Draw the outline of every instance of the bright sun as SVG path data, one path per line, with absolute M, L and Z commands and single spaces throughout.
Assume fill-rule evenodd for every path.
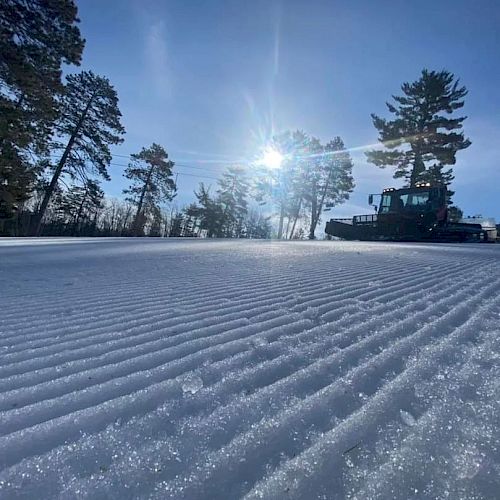
M 276 169 L 280 168 L 283 160 L 283 155 L 278 151 L 272 148 L 268 148 L 265 152 L 260 162 L 265 166 L 270 169 Z

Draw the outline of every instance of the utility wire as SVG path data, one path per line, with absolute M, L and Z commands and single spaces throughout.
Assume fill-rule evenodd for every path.
M 215 180 L 219 180 L 218 179 L 217 177 L 201 175 L 199 174 L 194 174 L 183 172 L 174 172 L 176 171 L 172 172 L 177 175 L 194 177 L 199 178 L 203 178 Z M 126 166 L 128 165 L 117 164 L 112 162 L 110 165 L 115 166 Z
M 195 177 L 201 178 L 205 178 L 209 179 L 218 180 L 218 178 L 217 177 L 201 175 L 199 174 L 195 174 L 183 172 L 173 172 L 179 175 Z M 111 162 L 110 165 L 115 166 L 127 167 L 128 165 Z M 175 164 L 174 167 L 176 166 Z M 186 167 L 189 168 L 191 167 Z
M 200 170 L 207 171 L 207 169 L 203 167 L 191 165 L 183 164 L 181 162 L 181 164 L 174 162 L 174 167 L 187 168 Z M 116 166 L 128 167 L 128 165 L 114 162 L 112 162 L 109 164 Z M 210 172 L 209 170 L 209 173 L 218 173 L 216 172 Z
M 218 178 L 213 176 L 190 173 L 184 172 L 173 172 L 179 175 L 186 176 L 194 177 L 203 178 L 214 180 L 218 180 Z M 206 168 L 195 166 L 183 164 L 176 164 L 174 161 L 174 167 L 187 168 L 193 169 L 202 170 L 206 172 Z M 127 164 L 118 163 L 114 162 L 110 162 L 110 166 L 128 167 Z M 209 172 L 207 173 L 217 173 L 215 172 Z M 59 161 L 59 158 L 55 159 Z M 113 155 L 116 156 L 118 155 Z
M 186 160 L 191 161 L 198 163 L 209 164 L 214 164 L 214 166 L 233 164 L 239 164 L 237 165 L 246 164 L 250 162 L 246 159 L 241 158 L 236 160 L 218 159 L 214 160 L 206 159 L 196 160 L 198 159 Z M 112 153 L 112 156 L 123 158 L 132 159 L 132 154 L 128 155 L 124 155 L 116 153 Z M 173 161 L 177 164 L 176 160 L 171 160 Z M 181 160 L 181 164 L 182 162 L 184 160 Z

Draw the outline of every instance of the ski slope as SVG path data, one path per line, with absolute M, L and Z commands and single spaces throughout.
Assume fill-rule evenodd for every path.
M 455 245 L 313 242 L 223 241 L 150 239 L 2 239 L 0 247 L 0 498 L 30 498 L 315 499 L 500 498 L 500 245 Z

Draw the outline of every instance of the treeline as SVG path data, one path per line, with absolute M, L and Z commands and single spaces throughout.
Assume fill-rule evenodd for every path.
M 217 182 L 217 189 L 212 193 L 210 188 L 201 183 L 195 194 L 197 200 L 184 211 L 198 230 L 204 231 L 207 237 L 268 237 L 272 234 L 279 239 L 313 239 L 324 208 L 335 206 L 347 200 L 354 187 L 352 174 L 353 162 L 339 136 L 324 145 L 317 139 L 301 131 L 287 131 L 275 137 L 269 148 L 280 158 L 279 168 L 270 169 L 268 165 L 256 163 L 249 167 L 236 167 L 228 169 Z M 274 215 L 263 218 L 256 209 L 251 207 L 265 206 Z
M 202 184 L 195 193 L 196 202 L 180 210 L 168 209 L 177 192 L 173 169 L 174 165 L 162 145 L 154 144 L 131 156 L 124 175 L 129 182 L 123 201 L 106 198 L 100 183 L 111 179 L 108 171 L 112 158 L 110 148 L 123 142 L 124 129 L 116 91 L 108 78 L 86 71 L 68 75 L 62 80 L 62 65 L 80 65 L 85 44 L 78 27 L 77 8 L 72 0 L 53 2 L 14 0 L 0 0 L 0 50 L 3 55 L 0 68 L 0 235 L 142 236 L 148 235 L 269 238 L 273 233 L 273 224 L 276 220 L 278 237 L 298 238 L 307 235 L 312 238 L 324 205 L 341 203 L 352 189 L 352 164 L 340 138 L 325 145 L 301 132 L 287 132 L 275 138 L 273 146 L 284 161 L 275 172 L 257 164 L 230 168 L 218 181 L 214 190 Z
M 176 189 L 172 171 L 173 165 L 164 149 L 156 143 L 132 156 L 125 175 L 129 182 L 126 201 L 106 200 L 101 185 L 102 180 L 110 181 L 108 169 L 112 159 L 110 148 L 123 142 L 124 129 L 116 91 L 107 78 L 88 71 L 68 75 L 62 80 L 62 65 L 80 65 L 85 43 L 78 28 L 77 8 L 72 0 L 60 0 L 56 2 L 13 0 L 0 0 L 0 51 L 2 55 L 0 66 L 0 235 L 143 235 L 146 231 L 159 233 L 158 222 L 161 218 L 162 227 L 168 225 L 160 213 L 160 205 L 173 199 Z
M 132 156 L 123 176 L 130 181 L 129 187 L 123 190 L 125 200 L 106 197 L 98 181 L 86 175 L 78 176 L 85 166 L 66 179 L 62 174 L 54 183 L 54 177 L 35 184 L 26 200 L 22 200 L 7 218 L 0 220 L 0 235 L 30 235 L 35 227 L 35 234 L 50 236 L 155 236 L 227 238 L 268 238 L 273 237 L 293 239 L 313 238 L 323 209 L 346 200 L 353 187 L 352 162 L 339 137 L 322 146 L 318 140 L 300 131 L 284 133 L 274 139 L 273 147 L 281 150 L 282 162 L 279 169 L 271 170 L 265 165 L 236 166 L 227 169 L 216 183 L 215 189 L 202 183 L 195 192 L 196 202 L 179 209 L 173 202 L 177 188 L 173 178 L 174 162 L 170 161 L 164 148 L 155 144 Z

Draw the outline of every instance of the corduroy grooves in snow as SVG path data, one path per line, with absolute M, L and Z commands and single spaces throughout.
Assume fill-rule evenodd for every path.
M 148 239 L 43 239 L 0 241 L 0 498 L 315 499 L 499 498 L 500 481 L 500 245 L 455 245 L 313 242 L 227 241 Z

